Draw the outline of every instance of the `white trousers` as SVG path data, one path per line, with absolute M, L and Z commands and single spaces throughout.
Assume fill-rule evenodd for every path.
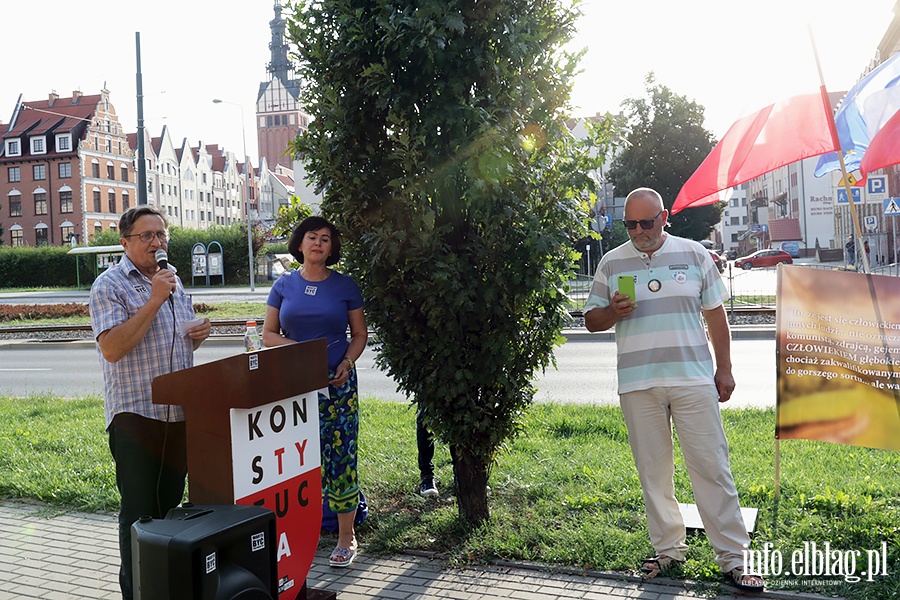
M 619 397 L 629 436 L 629 440 L 641 483 L 648 521 L 650 540 L 656 552 L 683 561 L 687 550 L 685 525 L 674 494 L 674 462 L 672 427 L 674 423 L 690 478 L 695 501 L 709 540 L 715 551 L 717 564 L 725 572 L 744 564 L 742 551 L 751 543 L 741 516 L 738 497 L 730 468 L 728 445 L 722 425 L 716 389 L 710 386 L 664 387 L 627 393 Z

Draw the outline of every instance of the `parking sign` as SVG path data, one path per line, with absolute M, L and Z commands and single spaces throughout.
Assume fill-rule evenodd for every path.
M 877 175 L 873 177 L 869 177 L 866 181 L 866 191 L 870 196 L 875 195 L 887 195 L 887 175 Z
M 874 231 L 877 227 L 877 220 L 876 216 L 872 215 L 866 215 L 864 219 L 865 228 L 869 231 Z

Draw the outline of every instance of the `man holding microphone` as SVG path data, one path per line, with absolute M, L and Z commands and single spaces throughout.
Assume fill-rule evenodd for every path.
M 154 207 L 143 205 L 125 211 L 118 223 L 125 256 L 99 276 L 92 286 L 89 308 L 103 374 L 105 415 L 110 449 L 116 465 L 116 483 L 120 493 L 119 536 L 121 562 L 119 579 L 123 598 L 129 600 L 133 597 L 131 542 L 131 525 L 142 516 L 162 518 L 181 502 L 185 487 L 187 468 L 185 423 L 181 407 L 152 404 L 151 384 L 154 377 L 193 366 L 193 353 L 210 334 L 210 319 L 196 319 L 191 301 L 174 271 L 167 263 L 168 224 L 164 214 Z

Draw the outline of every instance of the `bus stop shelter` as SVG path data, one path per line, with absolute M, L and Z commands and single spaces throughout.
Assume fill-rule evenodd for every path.
M 80 277 L 80 265 L 77 255 L 87 254 L 96 256 L 96 260 L 93 261 L 94 269 L 94 279 L 98 276 L 101 268 L 108 268 L 111 264 L 115 264 L 124 252 L 124 247 L 120 244 L 115 245 L 99 246 L 83 246 L 73 247 L 67 254 L 76 255 L 76 268 L 77 286 L 81 288 Z

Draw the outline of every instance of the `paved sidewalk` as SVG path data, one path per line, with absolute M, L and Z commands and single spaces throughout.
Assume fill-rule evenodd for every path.
M 752 597 L 782 599 L 819 598 L 784 592 L 768 592 L 751 596 L 717 595 L 717 586 L 690 586 L 687 582 L 662 579 L 643 584 L 638 578 L 616 573 L 573 574 L 522 563 L 515 563 L 460 569 L 446 567 L 440 560 L 411 554 L 388 557 L 367 555 L 364 548 L 353 565 L 345 569 L 334 569 L 327 565 L 328 550 L 320 550 L 308 577 L 309 587 L 336 592 L 338 600 L 359 600 L 377 598 L 400 600 L 432 600 L 436 599 L 475 600 L 517 599 L 522 600 L 620 600 L 627 597 L 648 600 L 686 600 L 690 598 L 729 600 Z M 116 517 L 112 514 L 65 513 L 41 503 L 27 500 L 0 500 L 0 600 L 63 599 L 113 600 L 119 598 L 117 577 L 118 563 Z

